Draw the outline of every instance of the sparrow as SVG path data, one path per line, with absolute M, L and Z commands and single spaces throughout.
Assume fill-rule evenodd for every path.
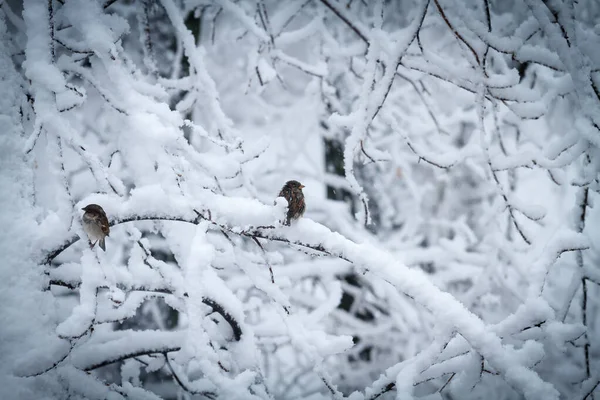
M 291 220 L 295 220 L 303 216 L 306 207 L 304 197 L 302 190 L 305 186 L 295 180 L 289 180 L 283 187 L 280 192 L 278 197 L 282 197 L 286 199 L 288 203 L 288 209 L 286 218 L 283 223 L 289 227 Z
M 94 204 L 90 204 L 81 209 L 85 211 L 82 218 L 83 228 L 89 239 L 91 249 L 98 242 L 103 251 L 106 251 L 105 242 L 105 237 L 108 236 L 110 231 L 109 226 L 109 222 L 105 213 L 101 206 Z

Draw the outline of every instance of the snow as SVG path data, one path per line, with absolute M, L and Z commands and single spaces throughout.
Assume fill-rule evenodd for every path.
M 0 280 L 2 284 L 0 299 L 3 305 L 0 311 L 0 349 L 3 361 L 0 365 L 0 398 L 34 398 L 39 396 L 39 389 L 33 379 L 22 379 L 17 376 L 41 372 L 54 361 L 53 356 L 60 356 L 64 348 L 64 341 L 56 338 L 53 332 L 55 313 L 53 296 L 48 292 L 43 292 L 44 278 L 32 255 L 37 251 L 32 238 L 39 227 L 36 218 L 39 212 L 32 203 L 34 191 L 30 184 L 33 179 L 31 165 L 22 156 L 25 140 L 19 109 L 21 98 L 19 86 L 25 84 L 23 77 L 18 73 L 9 57 L 11 53 L 5 17 L 0 15 L 0 89 L 3 94 L 0 98 L 0 119 L 3 129 L 0 147 L 0 222 L 4 228 L 0 232 L 0 251 L 2 255 L 0 266 Z M 41 377 L 35 380 L 50 393 L 58 389 L 51 379 Z M 42 11 L 34 8 L 27 17 Z
M 268 39 L 267 33 L 260 29 L 249 16 L 247 16 L 242 8 L 228 0 L 220 0 L 219 2 L 223 9 L 230 13 L 234 14 L 237 19 L 245 25 L 243 26 L 248 29 L 261 40 L 266 42 Z
M 57 326 L 56 331 L 59 337 L 64 338 L 71 338 L 80 337 L 86 333 L 91 327 L 94 321 L 96 311 L 97 293 L 97 288 L 101 283 L 103 274 L 100 265 L 94 257 L 92 250 L 86 250 L 83 254 L 81 260 L 82 269 L 80 295 L 80 304 L 74 309 L 72 314 L 64 321 Z
M 261 58 L 258 62 L 258 71 L 264 84 L 266 84 L 273 80 L 277 75 L 277 73 L 275 69 L 263 58 Z
M 94 368 L 100 365 L 128 354 L 161 353 L 177 350 L 181 347 L 184 337 L 181 332 L 165 332 L 148 330 L 139 332 L 133 331 L 121 331 L 117 334 L 108 336 L 105 341 L 98 343 L 91 342 L 84 346 L 74 349 L 71 355 L 71 360 L 74 366 L 82 370 L 86 370 Z
M 292 31 L 283 32 L 277 37 L 276 42 L 277 45 L 283 47 L 305 40 L 310 36 L 318 33 L 318 32 L 322 27 L 321 21 L 317 19 L 313 19 L 308 23 L 300 28 Z
M 294 58 L 280 51 L 274 52 L 274 57 L 288 64 L 296 67 L 301 70 L 306 72 L 311 75 L 318 77 L 324 77 L 327 73 L 327 67 L 325 64 L 321 63 L 317 65 L 311 65 Z M 269 72 L 268 76 L 272 76 L 274 72 Z M 260 61 L 259 66 L 260 68 Z
M 44 2 L 25 0 L 22 14 L 4 2 L 0 13 L 0 122 L 4 129 L 0 146 L 0 281 L 0 354 L 0 398 L 156 399 L 161 398 L 308 399 L 583 398 L 598 388 L 598 214 L 598 72 L 596 9 L 581 1 L 572 5 L 532 0 L 492 5 L 488 22 L 485 2 L 344 2 L 340 1 L 178 2 Z M 106 250 L 90 248 L 81 225 L 82 206 L 101 204 L 111 224 Z M 282 225 L 288 201 L 276 197 L 285 181 L 296 178 L 306 186 L 307 213 L 289 226 Z
M 558 392 L 550 385 L 542 381 L 536 373 L 522 366 L 505 352 L 499 338 L 492 332 L 486 329 L 484 324 L 461 304 L 432 285 L 422 272 L 410 270 L 383 252 L 368 244 L 356 245 L 324 227 L 306 220 L 300 220 L 294 230 L 288 237 L 293 242 L 315 247 L 321 245 L 330 253 L 352 261 L 360 271 L 369 272 L 389 283 L 421 303 L 437 317 L 443 317 L 447 324 L 451 324 L 468 340 L 471 345 L 487 359 L 489 363 L 503 373 L 512 385 L 527 393 L 532 398 L 558 398 Z M 313 242 L 315 237 L 322 238 L 318 243 Z

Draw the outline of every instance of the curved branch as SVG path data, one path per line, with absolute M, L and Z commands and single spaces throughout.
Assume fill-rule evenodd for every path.
M 243 332 L 240 326 L 233 316 L 228 312 L 226 310 L 222 305 L 211 299 L 206 297 L 202 297 L 202 302 L 206 305 L 210 306 L 213 310 L 219 314 L 228 322 L 232 329 L 235 341 L 240 341 Z
M 136 215 L 111 221 L 109 222 L 110 227 L 124 223 L 136 221 L 162 220 L 169 221 L 176 221 L 196 224 L 200 221 L 197 219 L 188 219 L 181 217 L 174 216 L 142 215 Z M 73 234 L 70 238 L 66 239 L 63 243 L 54 249 L 49 251 L 41 263 L 48 265 L 60 254 L 81 239 L 77 234 Z
M 103 367 L 111 364 L 117 362 L 126 360 L 132 358 L 138 357 L 143 355 L 158 354 L 156 353 L 165 354 L 170 352 L 179 351 L 181 348 L 181 346 L 174 346 L 163 349 L 157 350 L 141 350 L 133 352 L 122 354 L 117 357 L 112 357 L 104 360 L 100 362 L 89 365 L 84 368 L 84 371 L 88 371 Z
M 202 391 L 197 391 L 189 388 L 187 384 L 183 382 L 183 381 L 176 372 L 171 363 L 168 357 L 167 353 L 163 353 L 164 358 L 165 356 L 166 363 L 174 379 L 179 386 L 185 391 L 190 394 L 195 395 L 202 395 L 210 399 L 216 399 L 216 394 L 212 392 Z
M 443 316 L 452 327 L 465 338 L 472 348 L 484 357 L 490 367 L 496 371 L 514 388 L 527 394 L 535 391 L 546 399 L 558 399 L 558 393 L 554 387 L 541 379 L 537 373 L 528 367 L 519 358 L 511 356 L 512 353 L 505 348 L 499 336 L 488 327 L 481 319 L 466 308 L 452 296 L 436 287 L 422 271 L 411 269 L 399 261 L 395 256 L 368 243 L 357 244 L 322 225 L 306 218 L 300 219 L 292 227 L 256 227 L 242 230 L 216 221 L 228 221 L 234 225 L 234 216 L 221 215 L 215 216 L 213 212 L 206 216 L 197 212 L 197 217 L 192 219 L 190 210 L 183 208 L 180 215 L 151 214 L 127 216 L 111 223 L 114 224 L 140 220 L 172 220 L 196 223 L 200 220 L 205 220 L 225 231 L 242 236 L 262 238 L 267 240 L 283 242 L 292 245 L 306 247 L 351 262 L 360 273 L 369 273 L 393 286 L 397 290 L 408 295 L 436 316 Z M 270 208 L 261 205 L 262 210 L 256 209 L 257 213 L 264 212 L 265 220 L 271 217 Z M 69 239 L 74 243 L 78 238 Z
M 35 372 L 30 374 L 22 374 L 16 373 L 17 376 L 24 377 L 35 377 L 40 376 L 54 369 L 60 365 L 63 361 L 67 359 L 73 349 L 73 345 L 71 345 L 68 351 L 65 352 L 65 354 L 56 360 L 49 366 L 40 371 Z
M 202 302 L 213 309 L 213 312 L 220 314 L 223 318 L 231 327 L 235 341 L 240 341 L 243 331 L 240 325 L 234 317 L 220 304 L 211 298 L 203 297 Z M 74 290 L 80 287 L 81 282 L 67 282 L 60 280 L 51 279 L 48 284 L 51 285 L 60 286 Z M 130 291 L 138 291 L 153 292 L 159 294 L 169 294 L 173 295 L 175 292 L 167 288 L 149 289 L 139 286 L 141 287 L 126 288 Z M 106 286 L 98 288 L 108 289 L 110 288 Z M 188 293 L 184 293 L 183 296 L 187 297 Z

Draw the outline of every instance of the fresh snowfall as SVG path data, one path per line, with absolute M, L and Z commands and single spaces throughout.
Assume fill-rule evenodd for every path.
M 600 400 L 600 157 L 600 1 L 591 0 L 0 0 L 0 398 L 4 400 L 343 400 Z

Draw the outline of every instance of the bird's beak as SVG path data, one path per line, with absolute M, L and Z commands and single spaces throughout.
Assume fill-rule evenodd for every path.
M 300 189 L 303 189 L 305 186 L 301 184 L 300 187 Z
M 80 209 L 85 211 L 85 208 Z

